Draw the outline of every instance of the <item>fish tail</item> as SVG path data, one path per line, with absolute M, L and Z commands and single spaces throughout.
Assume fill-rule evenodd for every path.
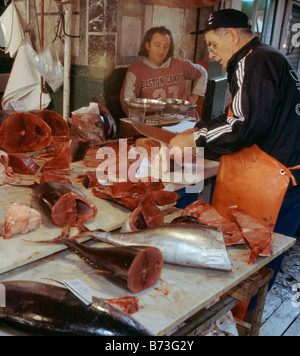
M 73 237 L 70 238 L 73 239 L 77 239 L 83 237 L 91 237 L 94 241 L 98 241 L 96 237 L 97 233 L 105 232 L 104 230 L 100 229 L 92 230 L 88 229 L 85 225 L 81 225 L 77 227 L 79 231 L 78 234 Z
M 42 240 L 36 241 L 24 240 L 25 242 L 36 243 L 53 244 L 63 244 L 67 241 L 69 240 L 65 238 L 61 238 L 60 236 L 55 238 L 54 238 L 50 240 Z
M 70 225 L 65 225 L 67 226 L 64 226 L 60 235 L 50 240 L 43 240 L 35 241 L 23 240 L 27 242 L 38 243 L 44 243 L 49 244 L 47 243 L 60 244 L 65 244 L 67 240 L 69 240 L 77 237 L 76 236 L 71 238 L 70 237 Z

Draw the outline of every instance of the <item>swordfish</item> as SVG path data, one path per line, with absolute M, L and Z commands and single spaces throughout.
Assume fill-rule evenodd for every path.
M 224 236 L 220 228 L 203 225 L 171 224 L 163 225 L 138 231 L 122 233 L 108 232 L 99 229 L 92 231 L 86 230 L 73 237 L 75 238 L 88 236 L 98 241 L 119 246 L 135 245 L 144 246 L 151 246 L 160 249 L 165 263 L 200 268 L 206 268 L 227 271 L 232 271 L 231 262 L 228 255 L 224 240 Z

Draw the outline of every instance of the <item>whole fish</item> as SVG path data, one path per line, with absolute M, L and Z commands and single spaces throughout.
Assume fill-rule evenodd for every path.
M 62 181 L 58 182 L 53 181 L 41 185 L 35 184 L 34 189 L 36 198 L 40 206 L 56 225 L 60 226 L 64 226 L 68 225 L 73 226 L 77 226 L 94 219 L 97 213 L 97 208 L 95 204 L 91 202 L 87 196 L 77 188 L 70 184 Z
M 88 230 L 80 232 L 77 237 L 89 236 L 99 241 L 115 245 L 120 245 L 124 246 L 129 245 L 150 246 L 157 247 L 162 253 L 165 262 L 167 263 L 186 266 L 231 271 L 231 264 L 224 241 L 224 237 L 222 232 L 219 228 L 208 226 L 188 224 L 168 224 L 143 230 L 123 233 L 115 233 L 105 232 L 101 230 L 88 231 Z
M 105 247 L 104 248 L 87 246 L 79 243 L 77 241 L 67 238 L 58 238 L 58 239 L 43 241 L 38 241 L 38 243 L 63 243 L 67 245 L 70 250 L 76 254 L 85 262 L 98 271 L 107 275 L 107 277 L 116 281 L 127 288 L 131 293 L 138 293 L 156 284 L 160 277 L 163 264 L 163 257 L 161 251 L 157 248 L 149 246 L 131 246 Z
M 93 303 L 89 306 L 85 305 L 71 292 L 65 288 L 39 282 L 25 281 L 6 281 L 1 283 L 5 289 L 6 302 L 4 307 L 0 307 L 0 324 L 4 324 L 25 330 L 36 332 L 40 334 L 70 335 L 91 336 L 148 336 L 152 334 L 129 315 L 118 308 L 101 299 L 93 298 Z

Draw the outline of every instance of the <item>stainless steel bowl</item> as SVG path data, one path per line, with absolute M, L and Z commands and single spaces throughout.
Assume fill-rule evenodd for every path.
M 164 111 L 166 104 L 163 100 L 148 99 L 138 98 L 129 98 L 131 99 L 126 99 L 124 100 L 126 105 L 129 109 L 144 110 L 142 111 L 152 112 Z
M 178 113 L 183 114 L 185 114 L 194 110 L 196 110 L 195 109 L 197 105 L 185 100 L 176 99 L 172 99 L 166 98 L 168 99 L 162 99 L 166 104 L 165 109 L 166 111 Z

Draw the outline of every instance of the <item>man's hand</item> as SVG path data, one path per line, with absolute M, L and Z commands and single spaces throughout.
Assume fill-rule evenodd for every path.
M 175 147 L 179 147 L 183 151 L 184 148 L 186 147 L 190 147 L 195 148 L 196 146 L 194 142 L 194 137 L 193 133 L 183 133 L 185 134 L 180 134 L 176 136 L 171 140 L 169 144 L 169 148 L 170 150 Z
M 196 94 L 191 94 L 190 97 L 190 102 L 193 104 L 197 104 L 197 102 L 199 98 L 200 97 Z
M 185 152 L 192 150 L 194 153 L 196 150 L 196 146 L 194 142 L 194 137 L 192 133 L 188 134 L 181 134 L 176 136 L 170 141 L 169 146 L 170 153 L 172 158 L 174 158 L 178 163 L 181 162 L 184 154 L 184 149 L 188 150 Z

